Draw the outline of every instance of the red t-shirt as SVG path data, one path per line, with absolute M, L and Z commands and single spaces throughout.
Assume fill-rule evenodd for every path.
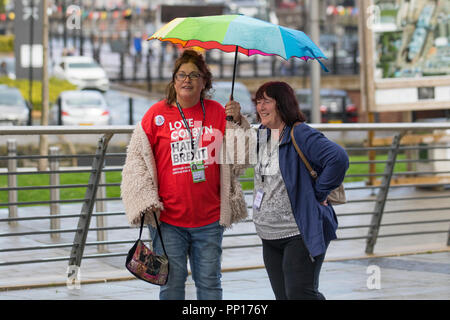
M 205 120 L 203 124 L 202 138 L 198 148 L 196 160 L 204 160 L 206 181 L 194 183 L 189 163 L 192 158 L 191 137 L 185 127 L 181 114 L 176 106 L 169 105 L 163 100 L 155 104 L 147 111 L 142 120 L 142 126 L 148 137 L 155 158 L 157 170 L 159 194 L 165 209 L 161 213 L 161 221 L 173 225 L 183 227 L 200 227 L 218 221 L 220 217 L 220 167 L 214 159 L 219 153 L 226 124 L 224 107 L 214 100 L 204 100 L 205 112 Z M 196 142 L 202 124 L 203 113 L 200 101 L 197 105 L 182 110 Z

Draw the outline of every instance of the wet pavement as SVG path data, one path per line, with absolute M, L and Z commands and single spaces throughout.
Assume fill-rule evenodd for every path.
M 368 203 L 353 202 L 336 208 L 340 224 L 338 235 L 341 240 L 333 241 L 328 249 L 320 280 L 320 290 L 329 300 L 364 300 L 381 299 L 450 300 L 450 248 L 447 244 L 449 223 L 441 220 L 449 218 L 449 211 L 429 210 L 396 214 L 385 214 L 379 237 L 372 255 L 365 254 L 367 228 L 345 228 L 351 226 L 369 225 L 371 216 L 345 215 L 351 213 L 372 210 Z M 105 217 L 104 225 L 118 229 L 108 231 L 106 240 L 113 241 L 129 240 L 129 243 L 108 244 L 103 252 L 99 252 L 96 245 L 87 245 L 82 263 L 79 288 L 75 285 L 66 286 L 68 264 L 67 259 L 70 255 L 71 247 L 78 218 L 60 219 L 60 238 L 52 239 L 49 234 L 4 236 L 13 233 L 20 234 L 51 229 L 49 220 L 23 220 L 16 227 L 0 222 L 1 249 L 48 246 L 45 250 L 0 251 L 0 263 L 31 260 L 35 263 L 0 265 L 0 300 L 149 300 L 158 299 L 159 287 L 135 279 L 124 267 L 125 256 L 138 236 L 138 229 L 129 227 L 123 215 Z M 253 222 L 242 222 L 225 231 L 223 244 L 222 275 L 223 297 L 227 300 L 273 300 L 274 296 L 263 264 L 260 240 L 255 234 Z M 432 200 L 405 201 L 401 207 L 399 201 L 387 202 L 386 211 L 408 208 L 430 208 L 434 206 L 448 206 L 450 199 Z M 442 195 L 449 191 L 430 191 L 411 188 L 398 188 L 390 191 L 390 197 L 401 197 L 406 195 L 410 198 Z M 18 217 L 46 216 L 50 212 L 47 206 L 30 207 L 19 207 Z M 348 199 L 370 199 L 374 197 L 369 190 L 347 191 Z M 81 204 L 61 205 L 61 215 L 79 214 Z M 186 287 L 186 299 L 196 300 L 195 285 L 189 275 Z M 122 212 L 123 207 L 120 201 L 109 201 L 106 212 Z M 97 232 L 90 231 L 87 240 L 88 244 L 97 241 Z M 101 226 L 100 221 L 92 217 L 91 228 Z M 0 209 L 0 218 L 8 218 L 7 209 Z M 413 233 L 436 230 L 445 230 L 439 233 L 419 234 Z M 394 233 L 412 234 L 407 236 L 381 236 Z M 437 222 L 420 224 L 414 222 L 426 219 Z M 112 254 L 103 258 L 101 254 Z M 407 224 L 396 225 L 400 221 Z
M 446 252 L 390 257 L 325 262 L 322 269 L 320 281 L 320 290 L 328 300 L 360 300 L 373 299 L 396 300 L 400 299 L 427 300 L 450 300 L 450 252 Z M 159 287 L 138 280 L 106 281 L 100 283 L 86 284 L 81 283 L 78 289 L 76 285 L 50 287 L 5 291 L 0 292 L 0 299 L 23 300 L 40 300 L 44 299 L 55 300 L 144 300 L 158 299 Z M 224 300 L 271 300 L 275 299 L 264 267 L 250 270 L 224 272 L 222 278 L 223 296 Z M 186 287 L 186 299 L 196 300 L 196 291 L 194 283 L 189 275 Z

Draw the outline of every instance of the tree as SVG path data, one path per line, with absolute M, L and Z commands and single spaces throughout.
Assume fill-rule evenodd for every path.
M 44 6 L 43 15 L 43 52 L 44 58 L 43 56 L 44 65 L 43 63 L 42 84 L 42 101 L 41 124 L 43 126 L 48 126 L 49 100 L 49 87 L 48 70 L 47 66 L 48 62 L 48 42 L 49 24 L 47 11 L 48 5 L 48 0 L 43 0 L 43 8 Z M 40 154 L 43 155 L 48 155 L 48 135 L 41 135 L 39 144 Z M 48 163 L 48 159 L 39 159 L 39 170 L 44 171 L 47 167 Z

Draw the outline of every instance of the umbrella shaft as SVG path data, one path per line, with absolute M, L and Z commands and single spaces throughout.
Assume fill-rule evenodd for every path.
M 230 99 L 232 102 L 234 99 L 233 95 L 234 91 L 234 85 L 235 81 L 236 71 L 238 56 L 238 46 L 236 46 L 235 56 L 233 72 L 232 83 Z M 226 119 L 228 121 L 232 121 L 233 119 L 233 117 L 231 116 L 227 116 Z
M 232 82 L 232 86 L 231 91 L 230 100 L 233 100 L 234 86 L 236 74 L 237 63 L 238 59 L 238 46 L 236 46 L 235 56 L 233 72 Z

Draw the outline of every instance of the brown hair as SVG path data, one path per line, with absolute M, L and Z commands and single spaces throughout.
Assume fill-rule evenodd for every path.
M 274 82 L 267 82 L 261 86 L 260 86 L 255 95 L 255 100 L 254 98 L 255 105 L 257 100 L 264 99 L 264 93 L 269 97 L 275 100 L 276 104 L 277 110 L 283 122 L 287 125 L 291 127 L 296 121 L 305 122 L 306 118 L 302 112 L 294 91 L 290 85 L 285 82 L 272 81 Z M 260 117 L 258 113 L 256 113 L 257 121 L 259 122 L 261 121 Z
M 205 82 L 205 87 L 201 93 L 201 98 L 205 98 L 206 93 L 212 88 L 212 75 L 203 57 L 203 55 L 193 50 L 185 50 L 181 55 L 175 62 L 175 65 L 173 70 L 171 82 L 167 85 L 166 90 L 166 99 L 168 104 L 173 104 L 176 100 L 176 92 L 174 86 L 175 79 L 175 75 L 178 71 L 182 65 L 190 62 L 196 65 L 202 75 Z

